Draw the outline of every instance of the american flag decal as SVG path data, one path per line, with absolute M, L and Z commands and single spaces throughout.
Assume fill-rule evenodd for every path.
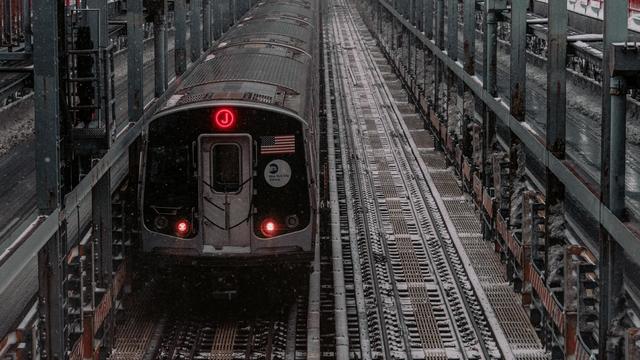
M 265 136 L 261 137 L 260 155 L 279 154 L 288 154 L 295 153 L 295 135 L 282 135 L 280 136 Z

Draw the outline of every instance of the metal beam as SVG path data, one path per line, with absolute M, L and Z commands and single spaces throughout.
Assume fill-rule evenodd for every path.
M 211 3 L 212 8 L 211 12 L 212 22 L 212 39 L 217 41 L 220 37 L 222 32 L 222 19 L 221 6 L 221 2 L 219 1 L 212 0 L 212 5 Z
M 201 0 L 190 0 L 190 45 L 191 61 L 193 62 L 198 59 L 201 53 L 202 47 L 202 31 L 201 27 L 202 23 L 201 18 L 202 5 Z
M 613 142 L 625 141 L 618 136 L 624 136 L 624 123 L 620 123 L 619 118 L 612 122 L 611 72 L 609 51 L 603 51 L 602 74 L 602 109 L 601 132 L 601 164 L 600 181 L 601 201 L 612 210 L 613 215 L 620 218 L 619 194 L 611 189 L 616 185 L 616 178 L 624 177 L 624 148 Z M 619 245 L 611 239 L 611 232 L 600 226 L 600 253 L 599 266 L 600 272 L 599 355 L 600 359 L 613 358 L 615 349 L 611 349 L 608 340 L 610 324 L 614 317 L 616 301 L 622 290 L 624 255 Z M 604 5 L 604 34 L 603 48 L 608 50 L 613 42 L 623 42 L 627 40 L 627 22 L 619 19 L 626 19 L 629 4 L 628 0 L 606 1 Z M 623 156 L 621 162 L 616 162 L 619 156 Z M 623 115 L 615 110 L 613 115 Z
M 447 51 L 450 58 L 455 61 L 458 57 L 458 0 L 448 0 L 447 9 L 448 16 L 447 18 L 448 22 L 447 27 Z
M 60 67 L 64 62 L 61 57 L 59 38 L 64 40 L 64 9 L 55 2 L 44 0 L 34 0 L 34 30 L 34 97 L 36 149 L 36 185 L 37 203 L 40 214 L 48 214 L 61 205 L 60 147 L 61 89 Z
M 209 49 L 211 45 L 212 41 L 212 37 L 211 14 L 211 5 L 209 0 L 202 0 L 203 12 L 203 46 L 202 48 L 204 52 Z
M 492 97 L 497 97 L 497 18 L 500 7 L 495 6 L 495 1 L 485 1 L 485 29 L 483 63 L 484 79 L 484 87 Z M 482 175 L 482 184 L 486 187 L 490 187 L 492 183 L 492 175 L 491 156 L 495 144 L 496 126 L 496 121 L 495 114 L 485 105 L 483 121 L 482 152 L 481 156 L 483 169 L 481 169 Z
M 547 117 L 546 128 L 546 149 L 557 159 L 561 161 L 565 159 L 566 130 L 566 63 L 568 12 L 565 0 L 549 0 L 549 20 L 548 37 L 546 110 Z M 545 276 L 549 274 L 550 268 L 549 249 L 556 245 L 564 245 L 560 239 L 552 233 L 552 219 L 558 217 L 564 220 L 565 186 L 549 168 L 545 168 L 545 225 L 544 248 L 544 272 Z M 549 325 L 544 327 L 543 343 L 550 349 L 554 346 L 549 342 L 550 338 Z M 538 254 L 534 245 L 533 256 Z M 552 320 L 545 317 L 544 322 L 549 322 Z
M 128 88 L 128 115 L 130 121 L 137 121 L 142 115 L 144 107 L 143 80 L 143 52 L 144 46 L 143 42 L 144 38 L 143 27 L 144 23 L 143 10 L 143 0 L 129 0 L 127 3 L 127 38 L 128 48 L 127 52 L 128 60 L 127 78 Z
M 97 274 L 97 281 L 100 288 L 109 288 L 111 284 L 113 271 L 112 260 L 112 217 L 111 194 L 110 172 L 108 170 L 92 190 L 92 213 L 93 233 L 98 243 L 98 257 L 97 266 L 99 270 Z
M 511 30 L 510 57 L 510 102 L 511 114 L 520 121 L 525 121 L 526 101 L 526 34 L 527 28 L 526 24 L 527 10 L 527 2 L 523 0 L 513 0 L 511 6 L 511 16 L 510 20 Z
M 186 54 L 186 13 L 185 0 L 174 0 L 174 21 L 175 33 L 174 37 L 175 45 L 175 70 L 176 76 L 180 76 L 185 72 L 187 67 Z
M 424 10 L 424 16 L 425 28 L 424 33 L 428 39 L 432 39 L 434 34 L 434 29 L 433 31 L 434 23 L 433 19 L 434 7 L 434 0 L 424 0 L 425 9 Z
M 167 71 L 166 53 L 168 52 L 166 45 L 166 12 L 165 12 L 167 0 L 161 0 L 161 7 L 156 10 L 153 17 L 154 39 L 154 91 L 155 97 L 161 96 L 168 86 Z
M 33 43 L 31 23 L 31 13 L 32 9 L 30 0 L 22 0 L 22 15 L 24 40 L 25 52 L 30 53 L 33 51 Z

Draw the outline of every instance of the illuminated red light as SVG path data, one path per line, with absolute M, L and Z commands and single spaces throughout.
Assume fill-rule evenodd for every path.
M 269 219 L 267 219 L 262 222 L 261 226 L 261 230 L 264 236 L 269 237 L 274 236 L 276 233 L 277 229 L 276 224 L 273 220 Z
M 191 227 L 190 221 L 183 219 L 179 220 L 178 220 L 175 226 L 175 229 L 178 236 L 182 237 L 186 236 L 189 232 Z
M 228 129 L 234 126 L 236 122 L 235 113 L 231 110 L 226 108 L 222 108 L 217 110 L 214 114 L 214 122 L 216 126 L 221 129 Z

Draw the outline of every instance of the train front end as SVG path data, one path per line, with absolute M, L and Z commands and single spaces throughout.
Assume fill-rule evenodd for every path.
M 143 162 L 142 235 L 143 251 L 215 262 L 221 259 L 225 265 L 252 265 L 270 261 L 307 262 L 311 259 L 315 217 L 313 174 L 311 152 L 306 146 L 307 125 L 303 120 L 280 109 L 230 102 L 179 109 L 157 115 L 149 124 Z

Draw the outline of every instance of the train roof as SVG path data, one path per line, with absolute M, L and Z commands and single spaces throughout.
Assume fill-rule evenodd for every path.
M 178 88 L 171 101 L 166 104 L 165 110 L 204 102 L 224 100 L 265 104 L 283 108 L 294 113 L 302 118 L 306 117 L 313 90 L 313 81 L 315 65 L 313 56 L 317 51 L 317 11 L 308 0 L 267 0 L 258 4 L 239 20 L 241 21 L 225 34 L 207 56 L 191 73 Z

